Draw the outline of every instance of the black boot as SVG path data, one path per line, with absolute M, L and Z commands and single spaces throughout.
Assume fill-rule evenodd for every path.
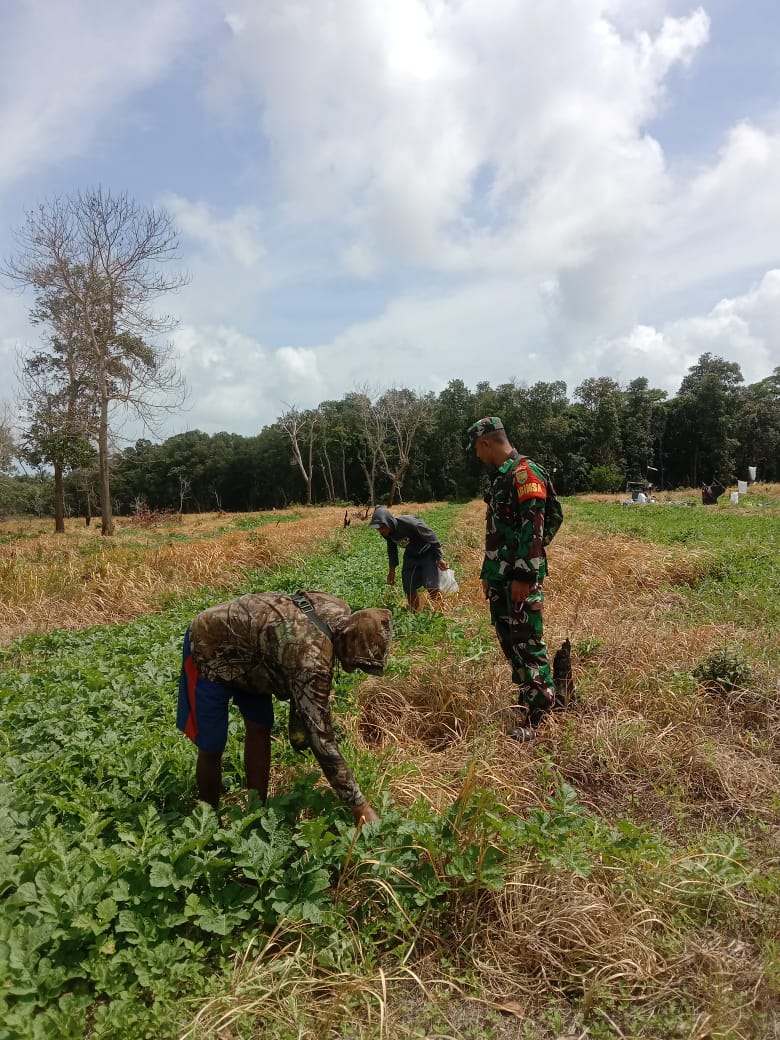
M 517 723 L 510 726 L 507 731 L 507 736 L 520 743 L 532 742 L 536 736 L 536 727 L 540 718 L 534 710 L 521 703 L 512 706 L 512 714 L 517 716 Z
M 536 732 L 534 728 L 530 726 L 517 726 L 508 731 L 507 736 L 520 743 L 532 742 L 536 737 Z

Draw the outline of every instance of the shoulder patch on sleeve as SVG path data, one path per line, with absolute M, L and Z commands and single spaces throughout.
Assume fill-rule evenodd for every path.
M 515 471 L 514 480 L 519 503 L 535 498 L 545 500 L 547 496 L 546 484 L 529 464 L 527 460 L 522 460 Z

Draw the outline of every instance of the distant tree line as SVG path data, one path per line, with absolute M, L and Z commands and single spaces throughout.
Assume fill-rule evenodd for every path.
M 648 480 L 661 490 L 719 480 L 726 485 L 748 477 L 749 467 L 756 466 L 759 480 L 780 481 L 780 368 L 759 382 L 745 386 L 739 365 L 705 353 L 690 370 L 672 399 L 640 377 L 623 387 L 609 377 L 588 378 L 568 397 L 565 382 L 539 382 L 531 386 L 511 382 L 495 387 L 480 382 L 473 391 L 457 378 L 436 396 L 399 388 L 373 393 L 364 388 L 309 410 L 289 409 L 255 436 L 189 431 L 158 443 L 144 439 L 110 456 L 112 512 L 128 514 L 143 508 L 181 512 L 262 510 L 295 504 L 401 502 L 476 497 L 484 479 L 480 465 L 468 449 L 464 431 L 475 418 L 490 414 L 501 415 L 514 446 L 545 464 L 553 474 L 559 494 L 621 491 L 629 480 Z M 101 479 L 98 466 L 77 452 L 63 480 L 65 513 L 87 515 L 99 509 Z M 51 508 L 45 471 L 5 480 L 0 492 L 1 509 L 43 512 Z M 34 460 L 35 430 L 28 430 L 24 456 Z

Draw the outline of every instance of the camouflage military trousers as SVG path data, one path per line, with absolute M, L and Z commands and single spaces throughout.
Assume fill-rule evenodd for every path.
M 543 636 L 543 620 L 542 616 L 543 594 L 541 588 L 525 601 L 512 604 L 509 584 L 488 585 L 488 595 L 491 619 L 502 650 L 512 667 L 512 680 L 519 688 L 518 703 L 528 706 L 531 716 L 537 716 L 551 707 L 554 697 L 554 685 L 546 646 Z

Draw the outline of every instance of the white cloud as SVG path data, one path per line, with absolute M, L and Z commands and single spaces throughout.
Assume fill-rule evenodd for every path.
M 660 329 L 642 325 L 635 326 L 627 336 L 597 345 L 594 360 L 604 374 L 623 374 L 624 382 L 640 374 L 647 376 L 654 385 L 675 393 L 690 368 L 703 353 L 710 353 L 731 361 L 738 360 L 746 383 L 755 382 L 767 376 L 780 362 L 780 351 L 776 345 L 780 340 L 780 269 L 767 271 L 760 281 L 740 296 L 720 300 L 708 313 L 669 322 Z
M 30 171 L 60 165 L 63 160 L 81 154 L 95 134 L 132 94 L 170 73 L 171 64 L 181 57 L 184 44 L 209 23 L 207 0 L 159 0 L 141 5 L 125 0 L 108 4 L 95 0 L 72 0 L 55 4 L 44 0 L 29 0 L 12 11 L 8 5 L 3 14 L 6 24 L 0 54 L 0 191 Z
M 192 202 L 176 194 L 163 197 L 163 202 L 170 211 L 183 235 L 210 248 L 217 256 L 231 258 L 242 267 L 253 268 L 265 257 L 265 251 L 260 235 L 262 220 L 261 212 L 256 207 L 239 207 L 231 216 L 224 218 L 216 217 L 208 204 L 202 201 Z
M 177 431 L 195 426 L 211 433 L 224 430 L 250 435 L 259 432 L 262 426 L 274 421 L 283 409 L 282 402 L 288 401 L 304 408 L 316 405 L 321 398 L 322 386 L 316 354 L 311 350 L 287 347 L 272 352 L 252 338 L 229 326 L 183 325 L 176 330 L 172 341 L 180 359 L 179 366 L 188 383 L 190 392 L 187 408 L 173 423 Z
M 315 351 L 310 349 L 287 347 L 283 347 L 275 352 L 275 356 L 289 380 L 297 382 L 302 381 L 316 387 L 321 383 L 318 367 L 318 360 Z M 309 391 L 310 387 L 306 387 L 306 391 Z
M 772 266 L 777 263 L 780 234 L 780 194 L 776 191 L 780 172 L 780 133 L 776 128 L 743 122 L 729 130 L 719 153 L 714 160 L 693 170 L 683 167 L 674 171 L 672 186 L 648 251 L 650 259 L 662 279 L 662 288 L 673 287 L 678 291 L 735 272 Z
M 223 92 L 227 80 L 255 100 L 278 174 L 277 188 L 300 218 L 335 219 L 351 231 L 352 245 L 342 253 L 351 272 L 370 272 L 400 261 L 443 270 L 540 263 L 571 264 L 586 256 L 602 240 L 634 233 L 653 219 L 653 207 L 666 186 L 663 156 L 642 128 L 664 101 L 664 79 L 674 65 L 687 65 L 707 40 L 709 21 L 701 7 L 684 17 L 664 19 L 655 30 L 621 36 L 606 17 L 611 5 L 594 0 L 573 5 L 567 0 L 552 0 L 542 6 L 532 0 L 464 0 L 459 5 L 400 0 L 391 5 L 348 0 L 331 8 L 326 19 L 317 0 L 269 8 L 246 0 L 232 0 L 228 15 L 241 20 L 241 31 L 233 34 L 214 73 Z
M 164 305 L 184 321 L 174 337 L 193 390 L 185 422 L 251 434 L 280 414 L 284 401 L 306 408 L 364 382 L 439 391 L 448 380 L 565 379 L 570 391 L 585 377 L 607 373 L 625 382 L 641 374 L 672 393 L 700 353 L 708 349 L 741 363 L 747 379 L 762 378 L 778 361 L 776 270 L 780 261 L 780 131 L 769 119 L 722 127 L 722 147 L 716 155 L 667 155 L 651 131 L 658 115 L 673 108 L 680 71 L 690 74 L 707 52 L 710 24 L 706 10 L 684 0 L 418 0 L 271 3 L 252 0 L 69 1 L 59 5 L 30 0 L 11 17 L 13 30 L 0 43 L 0 134 L 0 190 L 30 170 L 74 168 L 89 179 L 89 152 L 106 126 L 129 133 L 128 109 L 142 91 L 186 67 L 189 85 L 204 53 L 210 77 L 202 95 L 192 90 L 187 118 L 221 119 L 203 172 L 169 165 L 176 156 L 147 155 L 150 188 L 175 214 L 192 282 Z M 230 154 L 220 165 L 219 142 Z M 210 111 L 194 112 L 205 97 Z

